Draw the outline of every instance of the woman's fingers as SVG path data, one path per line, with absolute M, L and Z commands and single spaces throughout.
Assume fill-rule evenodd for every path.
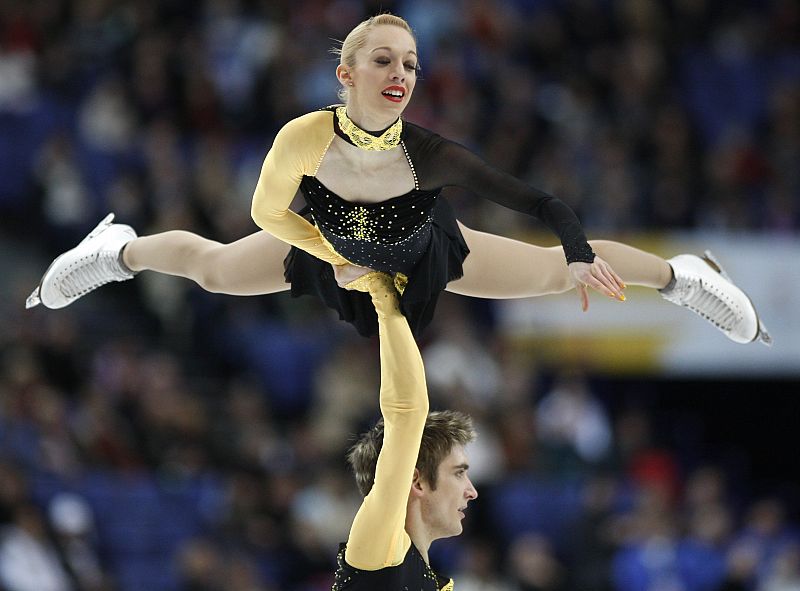
M 610 265 L 607 265 L 608 270 L 609 270 L 616 281 L 620 288 L 624 290 L 627 287 L 625 283 L 622 279 L 614 270 Z
M 613 290 L 609 287 L 603 282 L 592 274 L 586 278 L 584 283 L 590 287 L 603 294 L 613 298 L 617 299 L 617 297 Z
M 622 292 L 623 287 L 614 275 L 612 270 L 605 264 L 601 264 L 593 267 L 593 274 L 598 281 L 603 284 L 604 287 L 611 292 L 610 296 L 625 302 L 625 298 Z
M 588 295 L 587 286 L 607 296 L 625 302 L 625 297 L 622 292 L 625 286 L 620 279 L 607 263 L 597 256 L 593 263 L 575 262 L 569 265 L 570 273 L 579 295 L 584 312 L 588 309 Z
M 581 301 L 582 312 L 587 312 L 589 305 L 589 301 L 588 294 L 585 284 L 579 283 L 576 288 Z
M 620 277 L 609 264 L 604 261 L 602 265 L 604 272 L 613 282 L 617 289 L 622 296 L 622 290 L 627 289 L 625 284 Z

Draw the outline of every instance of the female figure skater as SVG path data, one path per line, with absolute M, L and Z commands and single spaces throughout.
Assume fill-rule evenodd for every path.
M 492 167 L 465 148 L 401 118 L 413 94 L 418 66 L 415 39 L 406 20 L 384 13 L 358 24 L 344 40 L 336 73 L 346 103 L 304 115 L 283 126 L 264 162 L 252 203 L 252 217 L 263 230 L 226 246 L 180 230 L 140 237 L 128 226 L 112 223 L 112 213 L 76 247 L 55 260 L 25 304 L 60 308 L 107 282 L 131 279 L 136 272 L 147 269 L 192 279 L 207 290 L 234 295 L 268 294 L 291 288 L 293 295 L 316 294 L 366 336 L 377 332 L 377 318 L 368 294 L 339 288 L 372 268 L 391 275 L 401 296 L 401 308 L 413 331 L 418 334 L 430 321 L 441 290 L 485 298 L 517 298 L 564 292 L 576 286 L 584 311 L 588 308 L 587 286 L 621 301 L 626 283 L 659 289 L 664 298 L 700 314 L 735 342 L 770 341 L 749 299 L 708 256 L 680 255 L 669 261 L 615 241 L 587 241 L 577 217 L 565 203 Z M 562 247 L 544 248 L 472 230 L 459 223 L 439 191 L 449 185 L 463 186 L 490 200 L 541 219 L 561 240 Z M 287 209 L 299 188 L 306 199 L 308 219 Z

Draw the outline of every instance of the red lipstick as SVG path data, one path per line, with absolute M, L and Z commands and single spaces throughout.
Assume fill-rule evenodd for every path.
M 382 91 L 382 95 L 388 100 L 398 103 L 402 101 L 405 95 L 406 91 L 404 87 L 397 85 L 392 85 L 387 87 Z

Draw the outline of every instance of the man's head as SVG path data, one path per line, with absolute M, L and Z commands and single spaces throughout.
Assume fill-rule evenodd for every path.
M 434 411 L 429 414 L 424 429 L 409 499 L 419 499 L 422 513 L 435 538 L 461 534 L 461 520 L 468 502 L 477 497 L 477 492 L 469 479 L 465 446 L 476 438 L 471 418 L 466 414 L 455 411 Z M 347 459 L 354 472 L 359 489 L 365 497 L 373 486 L 378 456 L 383 444 L 384 425 L 382 418 L 371 430 L 361 435 L 356 443 L 349 451 Z

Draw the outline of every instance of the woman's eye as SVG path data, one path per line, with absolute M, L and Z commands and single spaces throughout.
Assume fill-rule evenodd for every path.
M 387 59 L 383 58 L 384 59 L 376 59 L 375 62 L 381 65 L 386 65 L 390 63 L 391 62 Z
M 416 69 L 416 65 L 408 63 L 405 64 L 405 69 L 411 71 L 415 71 Z

